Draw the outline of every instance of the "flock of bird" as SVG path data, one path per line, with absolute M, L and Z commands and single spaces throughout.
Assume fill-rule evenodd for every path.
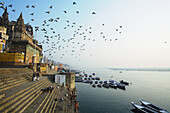
M 53 5 L 49 5 L 47 11 L 45 11 L 43 12 L 47 14 L 47 19 L 44 18 L 41 25 L 35 27 L 35 31 L 37 32 L 41 32 L 42 35 L 43 33 L 43 39 L 38 43 L 43 45 L 43 50 L 44 54 L 51 58 L 56 55 L 60 55 L 60 59 L 67 55 L 71 55 L 72 57 L 77 59 L 80 61 L 81 56 L 84 51 L 86 51 L 86 44 L 92 43 L 98 40 L 99 38 L 92 38 L 93 31 L 93 27 L 91 26 L 83 26 L 78 24 L 77 22 L 68 20 L 62 20 L 61 17 L 49 18 L 53 9 L 54 6 Z M 70 38 L 64 36 L 64 33 L 58 33 L 52 25 L 56 23 L 58 23 L 61 21 L 65 21 L 63 22 L 67 25 L 62 28 L 65 33 L 71 33 L 71 34 Z M 100 35 L 100 39 L 107 42 L 118 41 L 118 37 L 111 38 L 107 38 L 107 33 L 106 35 L 102 29 L 98 34 Z M 32 13 L 29 13 L 31 19 L 29 20 L 31 21 L 26 24 L 31 24 L 31 22 L 34 22 L 36 18 L 34 18 L 34 12 L 30 12 Z M 11 4 L 6 6 L 4 4 L 6 3 L 2 2 L 0 4 L 1 4 L 0 8 L 5 9 L 6 7 L 13 8 L 13 4 L 12 6 Z M 121 34 L 121 32 L 122 26 L 120 26 L 115 29 L 115 33 L 119 34 L 117 35 Z M 36 5 L 26 5 L 25 8 L 36 8 Z M 93 17 L 94 16 L 98 14 L 94 11 L 90 13 Z M 66 15 L 69 12 L 66 10 L 63 10 L 63 12 L 60 12 Z M 76 12 L 75 10 L 75 14 L 79 15 L 80 13 L 81 12 L 77 10 Z M 104 28 L 105 24 L 104 23 L 100 23 L 100 26 Z M 72 2 L 72 5 L 75 6 L 77 5 L 77 2 Z M 13 12 L 17 11 L 15 10 L 17 9 L 12 9 Z M 91 54 L 90 52 L 90 56 L 94 56 Z

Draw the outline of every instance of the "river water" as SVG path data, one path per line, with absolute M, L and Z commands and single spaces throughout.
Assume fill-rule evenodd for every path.
M 79 108 L 80 113 L 133 113 L 134 111 L 133 112 L 134 107 L 131 105 L 131 101 L 136 102 L 134 103 L 140 104 L 139 99 L 142 99 L 152 103 L 160 107 L 169 111 L 170 113 L 170 72 L 158 71 L 122 71 L 122 73 L 118 73 L 121 72 L 117 70 L 105 69 L 95 69 L 97 70 L 86 71 L 86 73 L 91 74 L 89 73 L 95 72 L 101 79 L 102 80 L 107 80 L 112 79 L 117 81 L 122 80 L 124 80 L 130 82 L 130 86 L 126 86 L 126 90 L 117 89 L 109 88 L 110 89 L 102 88 L 97 88 L 99 87 L 93 88 L 90 84 L 84 83 L 76 83 L 78 97 L 80 109 Z

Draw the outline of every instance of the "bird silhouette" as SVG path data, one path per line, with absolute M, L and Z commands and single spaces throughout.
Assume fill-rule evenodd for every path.
M 79 14 L 79 11 L 76 11 L 77 14 Z
M 35 5 L 32 5 L 32 8 L 35 8 Z
M 73 2 L 73 5 L 76 5 L 76 2 Z
M 93 12 L 92 11 L 92 15 L 95 15 L 97 13 Z
M 29 14 L 32 15 L 34 15 L 34 13 Z
M 26 8 L 29 8 L 29 5 L 27 5 Z
M 9 5 L 7 6 L 12 8 L 12 5 Z
M 4 2 L 1 2 L 0 4 L 3 5 L 4 5 Z
M 17 10 L 14 9 L 11 11 L 15 12 Z
M 51 11 L 46 11 L 46 13 L 50 14 Z
M 52 6 L 48 7 L 51 9 L 54 7 Z

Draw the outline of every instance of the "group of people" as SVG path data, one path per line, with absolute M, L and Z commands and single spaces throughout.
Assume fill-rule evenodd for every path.
M 39 72 L 34 72 L 33 75 L 32 80 L 35 81 L 37 80 L 38 82 L 39 80 L 40 75 Z
M 77 113 L 77 111 L 79 108 L 79 102 L 77 101 L 77 97 L 76 93 L 77 91 L 76 86 L 71 92 L 69 85 L 68 86 L 67 91 L 68 89 L 69 98 L 72 106 L 74 103 L 74 109 Z

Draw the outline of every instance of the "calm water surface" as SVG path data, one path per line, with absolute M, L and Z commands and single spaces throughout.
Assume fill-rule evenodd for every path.
M 122 79 L 131 83 L 128 87 L 127 85 L 125 92 L 124 90 L 109 88 L 110 89 L 102 88 L 97 88 L 99 87 L 93 88 L 90 84 L 82 83 L 76 83 L 77 90 L 79 103 L 80 107 L 80 113 L 134 113 L 131 111 L 133 107 L 130 102 L 133 101 L 138 104 L 140 104 L 139 99 L 147 100 L 148 101 L 156 105 L 169 111 L 170 113 L 170 72 L 150 71 L 121 71 L 124 73 L 119 73 L 119 71 L 112 70 L 106 69 L 98 70 L 87 71 L 85 72 L 91 74 L 89 73 L 95 72 L 101 79 L 102 80 L 107 80 L 112 79 L 117 81 L 122 80 Z M 110 77 L 113 76 L 112 78 Z

